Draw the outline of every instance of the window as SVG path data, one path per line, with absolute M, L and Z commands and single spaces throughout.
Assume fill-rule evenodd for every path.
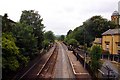
M 106 50 L 109 51 L 109 44 L 106 43 Z
M 120 41 L 118 44 L 118 54 L 120 54 Z
M 118 54 L 120 54 L 120 50 L 118 50 Z

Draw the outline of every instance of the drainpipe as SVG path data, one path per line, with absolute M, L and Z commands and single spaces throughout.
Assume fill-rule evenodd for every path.
M 120 44 L 120 31 L 119 27 L 120 25 L 118 25 L 118 44 Z M 120 60 L 120 52 L 118 55 L 118 63 Z
M 112 40 L 111 44 L 112 42 L 111 52 L 113 56 L 113 62 L 114 60 L 113 48 L 113 35 L 111 35 L 112 36 Z

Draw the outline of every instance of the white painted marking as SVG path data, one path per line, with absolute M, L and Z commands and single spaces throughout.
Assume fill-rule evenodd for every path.
M 45 63 L 42 67 L 37 74 L 37 76 L 38 76 L 46 64 L 52 54 L 51 54 L 48 59 L 47 59 Z
M 49 57 L 46 61 L 44 65 L 42 67 L 37 74 L 37 76 L 38 76 L 46 64 L 52 55 L 55 49 L 54 47 L 54 49 Z
M 74 73 L 76 75 L 87 75 L 85 74 L 89 75 L 89 73 L 76 73 L 74 67 L 74 65 L 77 65 L 73 63 L 70 58 L 69 58 L 70 62 L 71 65 Z M 69 57 L 69 54 L 68 56 Z
M 104 72 L 102 72 L 99 68 L 98 71 L 100 71 L 104 76 Z
M 87 75 L 85 74 L 89 75 L 89 73 L 74 73 L 77 75 Z

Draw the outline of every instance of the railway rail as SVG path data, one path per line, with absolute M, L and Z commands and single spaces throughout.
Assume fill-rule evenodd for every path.
M 38 75 L 37 78 L 37 80 L 43 78 L 51 79 L 53 75 L 54 69 L 54 68 L 56 61 L 58 53 L 58 47 L 57 44 L 53 52 L 46 62 L 43 66 L 41 70 L 39 71 L 37 75 Z
M 76 77 L 72 70 L 74 69 L 71 66 L 69 59 L 70 59 L 67 54 L 66 54 L 68 50 L 66 46 L 61 42 L 56 42 L 54 46 L 53 47 L 49 52 L 42 56 L 42 58 L 38 58 L 30 68 L 27 69 L 29 70 L 23 71 L 25 72 L 20 74 L 23 76 L 17 77 L 18 78 L 13 80 L 47 80 L 45 79 L 49 80 L 53 80 L 57 78 L 63 79 L 61 78 L 75 79 Z M 71 57 L 73 57 L 72 55 Z
M 51 68 L 55 66 L 53 65 L 57 62 L 54 62 L 57 60 L 55 60 L 57 56 L 57 52 L 58 46 L 57 48 L 57 43 L 53 44 L 55 45 L 50 49 L 50 51 L 45 54 L 40 58 L 39 57 L 35 63 L 34 61 L 34 65 L 33 63 L 30 68 L 29 66 L 27 70 L 23 70 L 23 72 L 21 72 L 18 74 L 17 74 L 16 78 L 12 79 L 15 80 L 36 80 L 40 78 L 44 78 L 48 76 L 42 77 L 41 74 L 46 75 L 48 75 L 48 72 L 50 76 L 50 72 L 52 76 L 52 72 L 53 68 Z M 47 74 L 43 74 L 44 70 L 46 71 L 45 68 L 46 70 L 46 66 L 47 68 L 47 72 L 44 72 Z

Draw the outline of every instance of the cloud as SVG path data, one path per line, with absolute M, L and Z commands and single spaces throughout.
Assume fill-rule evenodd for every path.
M 110 20 L 111 15 L 114 10 L 117 10 L 119 0 L 3 0 L 2 2 L 1 0 L 0 7 L 1 7 L 0 14 L 3 15 L 4 13 L 8 13 L 9 18 L 10 18 L 16 21 L 19 21 L 20 16 L 22 12 L 21 11 L 25 10 L 29 10 L 33 9 L 34 10 L 39 11 L 39 13 L 43 19 L 44 20 L 43 22 L 46 27 L 45 29 L 48 31 L 49 30 L 55 31 L 53 32 L 58 35 L 59 34 L 67 34 L 67 31 L 70 29 L 74 29 L 74 28 L 79 26 L 80 25 L 86 20 L 95 15 L 100 15 Z

